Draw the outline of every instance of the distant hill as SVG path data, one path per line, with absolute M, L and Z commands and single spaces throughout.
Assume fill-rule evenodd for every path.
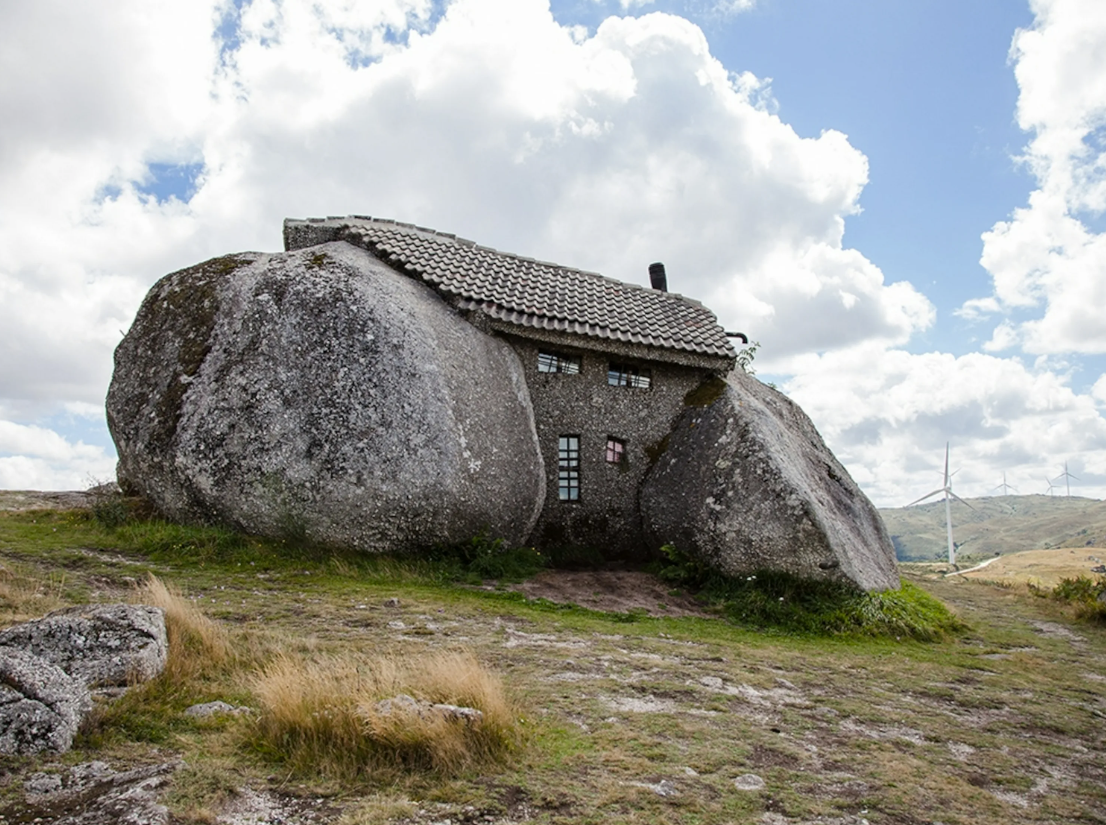
M 1106 501 L 1077 497 L 1053 497 L 1042 495 L 1005 496 L 965 499 L 974 510 L 954 501 L 951 506 L 955 541 L 960 555 L 983 556 L 1037 549 L 1091 547 L 1106 548 Z M 944 502 L 939 501 L 910 507 L 879 510 L 896 547 L 898 560 L 943 559 L 947 557 Z

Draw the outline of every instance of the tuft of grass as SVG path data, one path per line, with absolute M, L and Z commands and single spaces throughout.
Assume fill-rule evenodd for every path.
M 0 565 L 0 624 L 6 625 L 37 618 L 65 605 L 65 576 L 60 573 L 51 574 L 44 579 L 9 564 Z
M 924 641 L 939 641 L 962 633 L 967 627 L 938 600 L 909 582 L 903 582 L 900 589 L 871 593 L 863 592 L 842 583 L 807 579 L 776 571 L 761 570 L 744 577 L 723 576 L 669 544 L 661 548 L 666 560 L 657 573 L 660 577 L 698 592 L 700 598 L 715 604 L 727 618 L 739 625 L 800 635 L 878 637 Z
M 176 589 L 167 585 L 150 573 L 145 582 L 136 590 L 132 601 L 160 608 L 164 611 L 169 645 L 169 656 L 162 678 L 178 683 L 191 679 L 202 673 L 225 666 L 232 657 L 232 649 L 225 629 L 205 615 Z
M 470 652 L 436 653 L 410 659 L 329 657 L 308 661 L 281 654 L 259 673 L 252 686 L 262 710 L 252 726 L 251 743 L 255 750 L 298 773 L 352 779 L 387 770 L 429 770 L 446 773 L 501 759 L 515 744 L 513 716 L 498 678 L 483 668 Z M 391 711 L 385 714 L 377 704 L 403 693 L 422 701 L 471 707 L 483 712 L 482 721 L 465 721 L 434 711 L 416 712 L 393 703 Z

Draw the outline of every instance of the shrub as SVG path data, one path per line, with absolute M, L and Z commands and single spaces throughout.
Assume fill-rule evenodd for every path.
M 1074 606 L 1078 616 L 1082 618 L 1106 622 L 1106 576 L 1100 576 L 1095 580 L 1083 575 L 1073 578 L 1063 579 L 1051 592 L 1051 597 Z
M 252 683 L 262 711 L 253 725 L 251 737 L 253 748 L 301 773 L 352 778 L 387 769 L 426 769 L 449 772 L 502 757 L 514 744 L 512 715 L 499 679 L 484 669 L 470 653 L 437 653 L 415 658 L 350 658 L 328 657 L 308 662 L 281 654 Z M 468 721 L 435 712 L 415 712 L 395 703 L 387 713 L 378 704 L 403 693 L 423 701 L 475 708 L 483 714 L 481 721 Z
M 747 576 L 732 577 L 721 574 L 672 545 L 665 545 L 662 549 L 665 559 L 657 573 L 662 579 L 698 592 L 700 598 L 712 602 L 733 622 L 755 628 L 807 635 L 846 635 L 905 638 L 932 642 L 960 632 L 965 627 L 942 603 L 911 583 L 903 582 L 900 589 L 867 594 L 841 582 L 807 579 L 777 571 L 760 570 Z

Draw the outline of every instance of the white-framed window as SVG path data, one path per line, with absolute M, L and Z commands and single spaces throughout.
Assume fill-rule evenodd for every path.
M 540 350 L 538 356 L 538 372 L 545 373 L 578 374 L 581 372 L 582 361 L 581 357 L 545 350 Z
M 579 435 L 561 435 L 559 439 L 558 452 L 558 492 L 560 501 L 578 501 L 580 496 L 580 462 Z

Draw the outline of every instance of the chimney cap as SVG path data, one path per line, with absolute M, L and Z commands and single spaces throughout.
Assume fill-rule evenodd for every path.
M 667 283 L 665 265 L 660 262 L 655 262 L 649 265 L 648 269 L 652 288 L 663 292 L 667 292 Z

